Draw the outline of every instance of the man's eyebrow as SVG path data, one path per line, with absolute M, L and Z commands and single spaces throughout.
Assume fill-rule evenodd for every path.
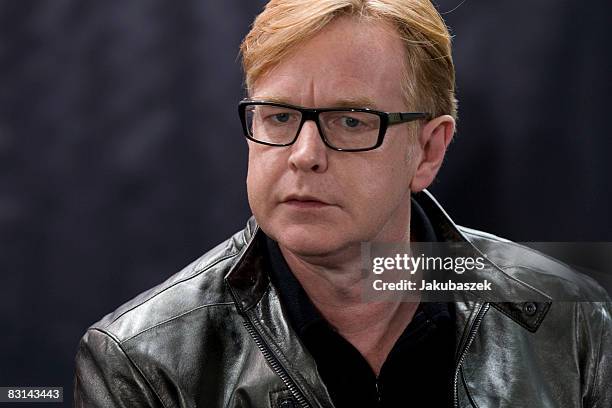
M 293 105 L 288 100 L 281 97 L 277 97 L 271 96 L 261 95 L 263 96 L 259 96 L 251 98 L 250 99 L 259 101 L 263 101 L 282 104 Z
M 333 104 L 333 107 L 350 108 L 368 108 L 375 109 L 377 105 L 375 101 L 367 97 L 359 97 L 355 98 L 347 98 L 341 99 L 337 101 Z
M 320 108 L 327 108 L 331 107 L 344 108 L 367 108 L 376 109 L 376 102 L 370 98 L 366 97 L 357 97 L 353 98 L 345 98 L 339 99 L 330 104 L 326 104 L 325 106 L 317 106 Z M 281 97 L 269 96 L 263 95 L 252 99 L 267 101 L 282 104 L 295 105 L 295 103 L 291 103 L 288 99 Z

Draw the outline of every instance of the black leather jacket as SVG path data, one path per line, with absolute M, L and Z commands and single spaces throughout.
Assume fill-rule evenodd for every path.
M 264 251 L 256 222 L 251 219 L 245 229 L 224 242 L 160 285 L 138 296 L 88 329 L 80 344 L 76 361 L 75 406 L 100 407 L 333 407 L 332 403 L 313 361 L 288 324 L 275 290 L 262 267 Z M 449 241 L 469 241 L 491 261 L 482 272 L 501 290 L 516 294 L 517 299 L 541 299 L 535 302 L 495 303 L 480 299 L 477 294 L 467 294 L 456 302 L 457 339 L 456 366 L 454 381 L 455 407 L 612 407 L 612 308 L 610 302 L 557 302 L 547 295 L 548 287 L 602 297 L 602 289 L 584 276 L 567 272 L 566 266 L 529 249 L 484 233 L 456 226 L 427 192 L 414 195 L 436 229 L 436 233 Z

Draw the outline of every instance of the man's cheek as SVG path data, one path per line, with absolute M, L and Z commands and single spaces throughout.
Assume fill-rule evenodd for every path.
M 249 204 L 253 213 L 259 213 L 263 208 L 262 196 L 265 196 L 265 191 L 262 191 L 262 188 L 266 186 L 259 177 L 256 170 L 252 167 L 249 167 L 247 178 L 247 192 Z

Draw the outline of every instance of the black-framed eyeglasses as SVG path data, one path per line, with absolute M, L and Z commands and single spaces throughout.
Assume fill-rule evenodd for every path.
M 388 126 L 424 119 L 430 118 L 430 114 L 418 112 L 385 112 L 364 108 L 332 108 L 312 109 L 286 104 L 256 100 L 244 100 L 239 103 L 239 113 L 245 136 L 255 142 L 271 146 L 289 146 L 296 141 L 304 123 L 309 120 L 315 121 L 320 136 L 327 147 L 337 151 L 355 152 L 373 150 L 380 146 L 383 142 Z

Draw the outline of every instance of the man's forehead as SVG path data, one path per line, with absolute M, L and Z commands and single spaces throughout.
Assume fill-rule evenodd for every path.
M 404 50 L 401 40 L 395 35 L 391 35 L 387 26 L 376 22 L 364 22 L 354 18 L 340 18 L 328 25 L 317 34 L 295 48 L 254 82 L 250 94 L 252 98 L 263 99 L 309 107 L 368 107 L 381 110 L 397 108 L 403 101 L 403 93 L 399 85 L 405 72 L 403 60 Z

